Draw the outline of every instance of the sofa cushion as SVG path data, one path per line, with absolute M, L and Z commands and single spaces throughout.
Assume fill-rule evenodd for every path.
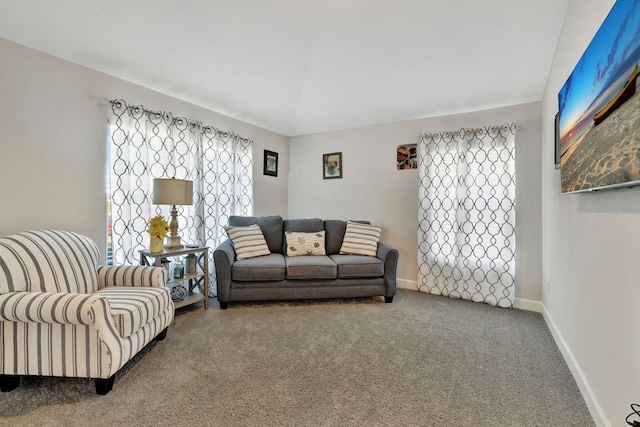
M 384 274 L 384 262 L 376 257 L 357 255 L 344 255 L 337 254 L 329 256 L 337 266 L 337 278 L 361 278 L 382 277 Z
M 324 228 L 326 232 L 325 243 L 326 255 L 338 254 L 340 253 L 340 249 L 342 245 L 346 228 L 347 222 L 343 220 L 324 220 Z M 353 222 L 356 222 L 364 224 L 371 224 L 367 221 L 358 220 Z
M 297 232 L 293 232 L 285 231 L 285 238 L 287 246 L 286 256 L 319 256 L 326 255 L 325 248 L 325 230 L 322 231 L 309 233 Z
M 337 265 L 327 256 L 306 256 L 302 257 L 285 257 L 286 269 L 286 279 L 335 279 L 337 276 Z
M 128 337 L 173 305 L 168 289 L 164 287 L 128 287 L 111 286 L 98 290 L 95 294 L 106 297 L 109 302 L 114 323 L 119 335 L 124 338 Z
M 283 254 L 273 254 L 260 257 L 241 260 L 237 260 L 233 263 L 231 271 L 231 279 L 235 281 L 277 281 L 285 279 L 285 263 Z
M 344 235 L 346 228 L 346 221 L 340 220 L 324 220 L 324 228 L 326 232 L 325 243 L 325 248 L 327 255 L 338 254 L 343 241 Z
M 283 228 L 284 232 L 318 232 L 324 230 L 324 223 L 322 219 L 316 218 L 312 218 L 308 219 L 285 219 L 283 222 Z M 287 254 L 286 237 L 283 242 L 283 249 L 282 253 Z
M 224 228 L 233 244 L 237 260 L 241 260 L 261 256 L 270 254 L 270 252 L 260 227 L 256 224 L 244 227 L 239 227 L 225 226 Z
M 229 226 L 247 226 L 257 224 L 261 229 L 268 246 L 271 253 L 282 253 L 283 241 L 283 220 L 281 216 L 252 217 L 238 216 L 229 216 Z
M 381 232 L 381 227 L 379 226 L 362 224 L 352 221 L 347 221 L 346 231 L 340 251 L 340 254 L 350 254 L 359 255 L 376 256 L 377 250 L 377 244 L 379 240 Z
M 315 232 L 324 230 L 324 223 L 322 219 L 316 218 L 312 218 L 308 219 L 286 219 L 283 223 L 284 231 L 295 232 Z

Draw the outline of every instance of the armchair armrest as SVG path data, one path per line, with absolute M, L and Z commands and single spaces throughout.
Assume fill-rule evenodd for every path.
M 216 279 L 217 293 L 218 300 L 221 302 L 229 302 L 229 293 L 231 278 L 231 267 L 235 260 L 235 252 L 230 239 L 228 239 L 222 243 L 214 250 L 214 262 Z
M 113 321 L 110 304 L 106 297 L 92 294 L 38 292 L 10 292 L 0 295 L 0 321 L 53 324 L 70 324 L 85 327 L 95 328 L 100 338 L 110 350 L 110 357 L 119 364 L 114 365 L 119 367 L 124 363 L 123 358 L 122 344 Z
M 152 266 L 116 266 L 111 265 L 107 266 L 98 266 L 98 288 L 101 289 L 108 286 L 135 287 L 162 287 L 166 285 L 168 278 L 168 274 L 165 268 Z
M 110 311 L 108 301 L 103 297 L 91 294 L 65 293 L 39 292 L 10 292 L 0 295 L 0 321 L 48 323 L 84 325 L 94 324 L 96 319 L 96 311 L 104 312 L 106 310 Z

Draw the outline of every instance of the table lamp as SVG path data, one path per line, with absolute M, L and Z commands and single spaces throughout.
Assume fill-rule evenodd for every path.
M 157 204 L 172 205 L 171 212 L 171 220 L 169 225 L 170 229 L 170 235 L 166 237 L 165 249 L 179 249 L 184 248 L 180 241 L 180 237 L 177 232 L 178 228 L 177 212 L 176 205 L 193 205 L 193 182 L 189 180 L 184 180 L 172 178 L 158 178 L 153 180 L 153 196 L 152 203 Z

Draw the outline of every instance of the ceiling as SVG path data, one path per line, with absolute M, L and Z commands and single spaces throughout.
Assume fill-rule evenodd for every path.
M 297 135 L 484 109 L 541 100 L 569 0 L 108 0 L 0 0 L 0 38 L 7 39 L 287 136 Z

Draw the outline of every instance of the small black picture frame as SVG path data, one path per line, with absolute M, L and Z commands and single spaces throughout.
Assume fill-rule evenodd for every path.
M 278 169 L 278 153 L 268 150 L 264 150 L 264 164 L 263 171 L 264 175 L 272 176 L 277 177 Z
M 342 152 L 331 153 L 323 154 L 323 179 L 333 179 L 342 178 L 343 167 L 342 160 Z

